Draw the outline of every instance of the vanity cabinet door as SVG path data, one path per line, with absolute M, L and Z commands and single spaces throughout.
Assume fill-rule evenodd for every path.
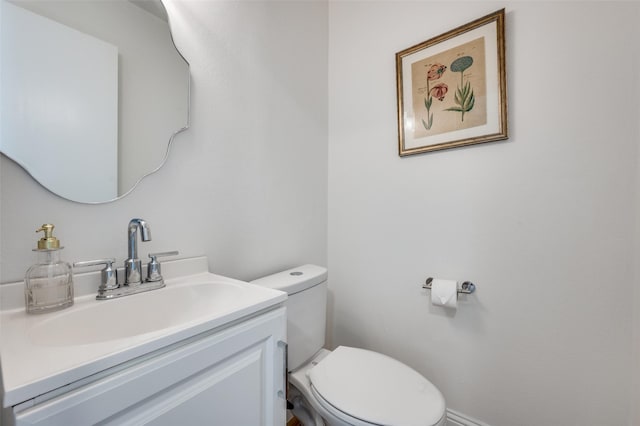
M 286 341 L 286 321 L 284 308 L 279 308 L 200 339 L 188 343 L 132 365 L 104 378 L 30 407 L 16 413 L 16 425 L 153 425 L 157 426 L 194 425 L 266 425 L 280 426 L 285 424 L 286 402 L 284 398 L 284 346 L 281 342 Z

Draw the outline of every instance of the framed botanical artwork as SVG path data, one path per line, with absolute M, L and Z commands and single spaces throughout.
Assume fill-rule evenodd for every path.
M 398 113 L 399 155 L 403 156 L 469 145 L 508 139 L 504 27 L 504 9 L 498 11 L 397 53 L 396 58 Z

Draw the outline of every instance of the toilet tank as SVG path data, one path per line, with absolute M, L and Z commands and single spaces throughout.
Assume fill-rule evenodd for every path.
M 289 296 L 285 304 L 287 312 L 288 371 L 293 371 L 302 365 L 324 346 L 325 341 L 326 319 L 327 284 L 327 269 L 316 265 L 307 264 L 255 280 L 250 283 L 286 292 Z

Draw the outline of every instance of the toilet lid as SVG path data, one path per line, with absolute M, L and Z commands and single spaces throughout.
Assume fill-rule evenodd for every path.
M 309 378 L 312 385 L 320 396 L 334 407 L 348 415 L 370 423 L 381 425 L 416 425 L 427 426 L 435 425 L 445 414 L 445 401 L 439 390 L 419 373 L 397 360 L 378 353 L 362 349 L 340 346 L 309 371 Z

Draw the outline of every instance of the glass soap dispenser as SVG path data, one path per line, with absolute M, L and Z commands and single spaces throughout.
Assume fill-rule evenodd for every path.
M 25 304 L 27 313 L 44 313 L 59 310 L 73 305 L 74 301 L 73 274 L 70 264 L 60 259 L 60 252 L 63 248 L 57 238 L 52 235 L 54 224 L 44 224 L 35 232 L 44 232 L 44 237 L 37 242 L 37 249 L 32 249 L 37 253 L 38 261 L 27 270 L 25 278 Z

